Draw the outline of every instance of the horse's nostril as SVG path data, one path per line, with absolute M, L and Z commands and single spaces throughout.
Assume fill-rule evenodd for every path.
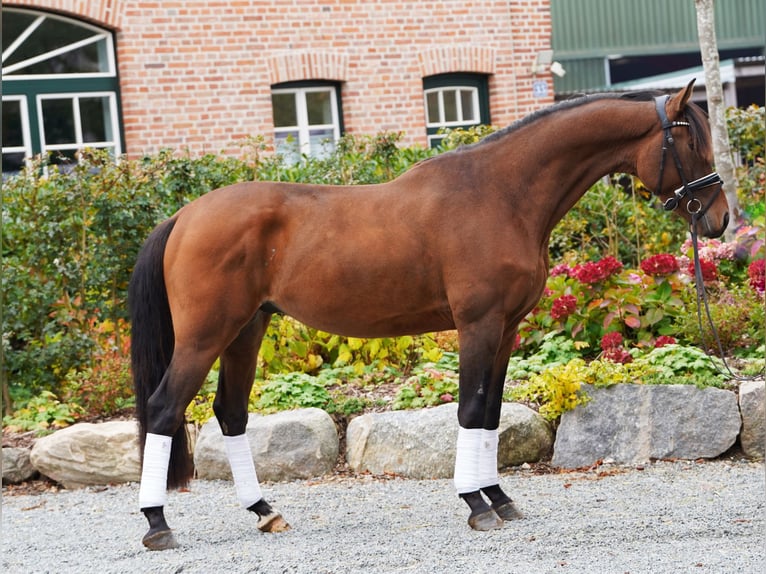
M 728 226 L 729 220 L 729 212 L 726 212 L 724 215 L 723 220 L 723 224 L 722 229 L 725 231 Z

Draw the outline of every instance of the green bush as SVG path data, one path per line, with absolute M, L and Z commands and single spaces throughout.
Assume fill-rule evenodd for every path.
M 289 166 L 267 150 L 262 137 L 243 139 L 240 159 L 212 154 L 196 157 L 169 150 L 134 160 L 113 161 L 107 154 L 86 150 L 78 155 L 78 164 L 62 172 L 40 157 L 22 175 L 3 181 L 2 289 L 4 313 L 2 340 L 5 365 L 4 395 L 9 396 L 18 412 L 39 399 L 43 410 L 57 410 L 54 400 L 72 402 L 72 418 L 96 411 L 111 412 L 128 404 L 125 392 L 127 349 L 120 338 L 128 335 L 118 328 L 113 352 L 105 352 L 98 331 L 104 325 L 119 325 L 126 317 L 126 287 L 139 248 L 151 229 L 160 221 L 206 192 L 237 181 L 268 180 L 353 184 L 388 182 L 418 161 L 436 153 L 478 141 L 494 128 L 483 127 L 448 132 L 439 150 L 399 147 L 400 133 L 385 133 L 374 136 L 346 135 L 325 159 L 305 158 Z M 652 253 L 678 253 L 687 227 L 663 211 L 634 181 L 635 193 L 600 182 L 590 190 L 554 230 L 550 243 L 552 264 L 584 265 L 612 255 L 628 267 L 599 284 L 580 285 L 570 277 L 551 277 L 547 294 L 521 327 L 521 352 L 532 355 L 526 364 L 510 362 L 518 372 L 542 374 L 545 362 L 567 364 L 575 355 L 593 359 L 600 351 L 600 337 L 618 330 L 630 346 L 648 348 L 659 335 L 673 334 L 682 343 L 696 342 L 688 319 L 693 316 L 693 288 L 674 279 L 650 281 L 636 269 Z M 763 305 L 744 286 L 746 265 L 754 258 L 763 257 L 764 225 L 763 108 L 730 112 L 729 125 L 733 143 L 745 162 L 740 171 L 740 199 L 749 224 L 736 231 L 736 259 L 716 261 L 723 285 L 711 295 L 713 317 L 724 325 L 727 349 L 745 355 L 763 329 Z M 418 376 L 418 364 L 440 359 L 443 336 L 370 340 L 343 338 L 312 330 L 287 318 L 275 317 L 264 341 L 260 373 L 269 382 L 282 373 L 298 372 L 318 375 L 329 367 L 347 366 L 359 377 L 368 377 L 367 364 L 388 373 L 388 378 Z M 420 380 L 405 384 L 401 403 L 420 401 L 431 389 Z M 330 389 L 329 408 L 359 409 L 364 400 L 333 395 L 338 389 Z M 575 310 L 567 317 L 550 315 L 558 298 L 575 297 Z M 207 414 L 213 386 L 208 385 L 191 407 Z M 320 395 L 306 380 L 291 380 L 299 396 Z M 109 388 L 109 379 L 118 381 L 119 393 Z M 432 395 L 453 394 L 434 387 Z
M 63 384 L 88 378 L 97 344 L 90 326 L 105 319 L 115 323 L 127 317 L 126 288 L 138 250 L 154 226 L 184 205 L 210 190 L 242 180 L 265 179 L 345 183 L 371 183 L 388 180 L 433 151 L 416 148 L 398 149 L 399 134 L 381 134 L 375 137 L 346 136 L 338 145 L 335 153 L 323 160 L 306 158 L 298 165 L 287 168 L 273 156 L 263 157 L 263 145 L 257 138 L 243 143 L 244 159 L 208 154 L 197 158 L 167 150 L 136 160 L 123 159 L 117 163 L 106 153 L 88 150 L 78 154 L 78 163 L 63 172 L 40 157 L 19 176 L 4 181 L 2 254 L 4 265 L 2 281 L 4 307 L 3 348 L 6 365 L 8 395 L 17 407 L 44 390 L 60 394 Z M 338 340 L 328 352 L 338 354 L 346 361 L 357 362 L 347 356 L 348 344 Z M 364 343 L 359 350 L 374 356 L 380 343 Z M 301 355 L 300 342 L 287 344 L 295 356 Z M 401 342 L 382 344 L 388 350 L 403 347 Z

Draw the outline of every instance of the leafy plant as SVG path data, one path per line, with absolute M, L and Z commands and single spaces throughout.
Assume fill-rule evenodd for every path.
M 281 374 L 272 378 L 259 389 L 259 397 L 255 404 L 256 408 L 260 411 L 269 412 L 297 408 L 307 408 L 311 407 L 324 408 L 331 402 L 331 397 L 324 384 L 315 377 L 302 373 L 295 373 Z
M 456 373 L 448 371 L 441 371 L 431 368 L 427 368 L 406 379 L 404 384 L 398 391 L 392 405 L 393 410 L 422 408 L 452 402 L 458 400 L 458 382 Z
M 61 402 L 55 394 L 49 391 L 42 391 L 39 395 L 28 401 L 25 406 L 17 410 L 13 414 L 3 417 L 3 424 L 6 429 L 12 432 L 35 431 L 39 434 L 44 434 L 49 431 L 65 427 L 75 422 L 82 413 L 82 408 L 75 403 L 71 404 Z
M 726 379 L 724 365 L 719 358 L 708 355 L 698 347 L 672 344 L 652 349 L 649 353 L 639 356 L 635 361 L 636 365 L 649 367 L 643 382 L 649 384 L 693 384 L 701 388 L 709 386 L 721 387 Z
M 529 380 L 519 385 L 511 387 L 505 394 L 511 401 L 535 403 L 539 405 L 539 413 L 548 420 L 554 420 L 558 418 L 565 412 L 573 409 L 578 405 L 586 403 L 588 399 L 587 395 L 581 391 L 581 385 L 587 376 L 587 365 L 583 359 L 576 358 L 566 363 L 554 366 L 531 376 Z
M 555 332 L 551 332 L 543 336 L 541 345 L 535 352 L 528 357 L 520 356 L 512 356 L 507 370 L 507 377 L 512 380 L 523 380 L 540 373 L 547 369 L 553 368 L 567 363 L 573 359 L 581 356 L 575 341 L 569 337 L 563 336 Z

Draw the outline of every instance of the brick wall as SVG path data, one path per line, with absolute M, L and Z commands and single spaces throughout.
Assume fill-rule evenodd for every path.
M 161 147 L 187 148 L 193 152 L 237 151 L 233 141 L 254 134 L 272 135 L 270 84 L 289 80 L 326 79 L 341 81 L 345 131 L 370 134 L 385 130 L 405 131 L 405 143 L 426 145 L 422 77 L 447 72 L 477 72 L 489 74 L 491 123 L 501 127 L 553 100 L 551 75 L 533 76 L 530 69 L 538 50 L 549 49 L 551 36 L 549 0 L 474 1 L 466 0 L 380 0 L 373 2 L 358 0 L 41 0 L 7 1 L 3 4 L 45 8 L 85 19 L 115 30 L 126 146 L 131 155 L 156 152 Z M 532 86 L 535 79 L 548 81 L 549 91 L 547 97 L 533 97 Z

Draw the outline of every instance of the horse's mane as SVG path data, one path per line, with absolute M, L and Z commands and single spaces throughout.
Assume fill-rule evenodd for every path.
M 617 93 L 603 93 L 579 96 L 564 100 L 551 106 L 540 109 L 518 120 L 510 125 L 487 136 L 478 142 L 455 150 L 467 149 L 496 141 L 522 128 L 558 112 L 575 108 L 597 101 L 606 100 L 626 100 L 640 102 L 652 101 L 656 97 L 664 93 L 657 91 L 641 91 L 639 92 Z M 706 113 L 696 104 L 688 103 L 684 111 L 684 119 L 690 123 L 690 134 L 696 151 L 701 155 L 707 155 L 712 144 L 705 128 L 707 121 Z

